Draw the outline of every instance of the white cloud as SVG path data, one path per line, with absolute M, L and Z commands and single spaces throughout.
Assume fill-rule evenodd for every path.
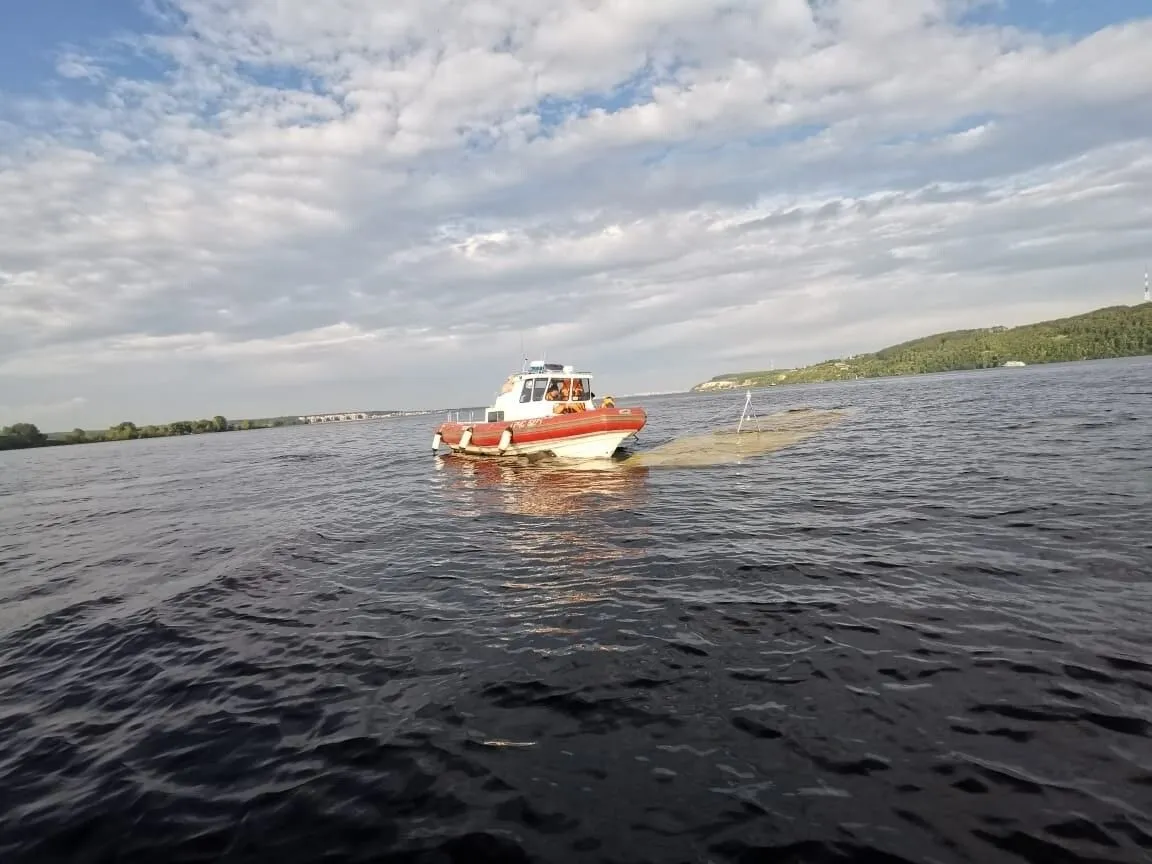
M 71 52 L 66 52 L 57 59 L 56 72 L 65 79 L 84 80 L 94 83 L 99 81 L 105 77 L 104 71 L 96 61 L 89 57 Z
M 1139 296 L 1135 274 L 1152 239 L 1152 119 L 1145 110 L 1152 93 L 1152 19 L 1123 22 L 1079 39 L 965 24 L 962 15 L 978 3 L 955 0 L 841 0 L 813 6 L 801 0 L 741 0 L 721 6 L 696 0 L 533 3 L 511 0 L 304 3 L 300 0 L 170 0 L 157 8 L 165 27 L 120 44 L 157 70 L 148 77 L 87 45 L 59 51 L 58 75 L 85 83 L 82 97 L 0 97 L 0 386 L 14 419 L 55 422 L 43 406 L 85 391 L 89 423 L 322 410 L 329 395 L 344 404 L 432 406 L 483 401 L 525 345 L 595 367 L 616 391 L 686 386 L 737 361 L 791 363 L 862 350 L 936 326 L 952 327 L 1080 310 Z

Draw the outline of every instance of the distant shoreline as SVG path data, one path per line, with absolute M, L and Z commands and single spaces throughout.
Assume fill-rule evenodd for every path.
M 692 387 L 690 392 L 710 392 L 798 384 L 892 377 L 1143 356 L 1152 356 L 1152 302 L 1133 306 L 1109 307 L 1073 317 L 1008 328 L 1000 327 L 940 333 L 885 348 L 875 352 L 834 359 L 798 368 L 722 374 Z
M 0 429 L 0 451 L 91 444 L 150 438 L 183 437 L 189 435 L 244 431 L 305 425 L 325 425 L 333 423 L 363 422 L 397 417 L 429 414 L 433 411 L 416 411 L 364 412 L 338 412 L 319 414 L 295 415 L 229 421 L 220 415 L 207 419 L 141 426 L 126 421 L 106 429 L 89 430 L 77 428 L 69 432 L 42 433 L 33 423 L 17 423 Z
M 783 385 L 897 377 L 1009 367 L 1147 356 L 1152 356 L 1152 302 L 1131 306 L 1108 307 L 1076 316 L 1010 328 L 998 327 L 940 333 L 881 349 L 875 352 L 834 359 L 799 368 L 723 374 L 683 391 L 636 393 L 632 397 L 764 388 Z M 335 412 L 228 421 L 224 416 L 140 427 L 128 420 L 104 430 L 75 429 L 66 433 L 43 434 L 33 423 L 17 423 L 0 429 L 0 451 L 237 431 L 321 423 L 350 422 L 435 414 L 443 408 L 413 411 Z
M 986 373 L 1000 370 L 1011 371 L 1013 367 L 1002 366 L 993 367 L 963 368 L 883 375 L 863 376 L 851 379 L 846 378 L 822 380 L 784 382 L 777 384 L 768 383 L 699 389 L 700 384 L 685 393 L 695 394 L 706 393 L 732 393 L 737 391 L 752 390 L 756 391 L 773 389 L 777 387 L 795 387 L 810 384 L 849 384 L 857 381 L 863 382 L 893 379 L 926 378 L 936 376 L 963 373 Z M 1123 360 L 1152 359 L 1152 353 L 1072 360 L 1062 360 L 1031 364 L 1027 364 L 1021 369 L 1077 365 L 1114 360 Z

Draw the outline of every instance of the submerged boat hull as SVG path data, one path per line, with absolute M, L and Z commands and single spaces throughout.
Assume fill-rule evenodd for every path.
M 640 408 L 619 408 L 611 407 L 516 421 L 463 423 L 447 421 L 438 428 L 433 440 L 433 449 L 437 451 L 442 443 L 453 451 L 473 455 L 496 456 L 520 456 L 549 453 L 560 458 L 589 459 L 610 457 L 628 437 L 635 435 L 646 424 L 646 412 Z

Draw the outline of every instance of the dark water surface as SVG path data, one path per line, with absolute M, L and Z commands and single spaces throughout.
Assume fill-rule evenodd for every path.
M 594 473 L 505 466 L 429 455 L 433 417 L 0 454 L 0 862 L 362 861 L 367 862 L 1139 862 L 1152 860 L 1152 360 L 1142 359 L 771 390 L 756 397 L 761 413 L 799 405 L 856 408 L 847 420 L 788 449 L 735 466 Z M 738 416 L 742 394 L 644 398 L 652 419 L 640 448 Z

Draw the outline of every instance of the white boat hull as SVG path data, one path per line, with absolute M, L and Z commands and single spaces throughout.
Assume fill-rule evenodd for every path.
M 609 459 L 627 438 L 635 435 L 634 431 L 610 431 L 521 444 L 513 442 L 505 451 L 500 451 L 498 447 L 470 445 L 464 448 L 452 446 L 453 452 L 475 455 L 512 457 L 545 454 L 551 454 L 559 458 L 576 459 Z
M 639 407 L 613 407 L 560 412 L 540 417 L 509 421 L 475 422 L 447 422 L 440 425 L 433 438 L 432 446 L 434 451 L 444 444 L 459 453 L 488 456 L 529 456 L 537 454 L 549 454 L 566 459 L 605 459 L 611 457 L 625 439 L 638 433 L 646 424 L 646 413 Z

